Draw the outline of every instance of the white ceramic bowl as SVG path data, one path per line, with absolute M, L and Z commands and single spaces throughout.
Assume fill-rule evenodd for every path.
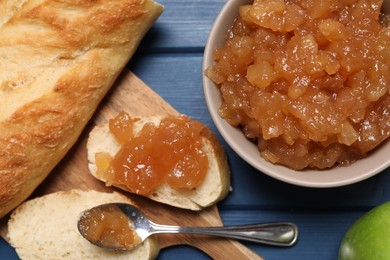
M 386 143 L 367 157 L 358 161 L 347 167 L 337 167 L 327 170 L 314 170 L 296 171 L 283 166 L 271 164 L 260 157 L 259 152 L 255 144 L 245 138 L 241 130 L 231 126 L 223 119 L 218 115 L 218 110 L 222 102 L 222 99 L 218 88 L 210 79 L 203 75 L 203 85 L 206 102 L 212 118 L 219 132 L 228 144 L 241 158 L 260 171 L 281 181 L 301 186 L 322 188 L 342 186 L 358 182 L 368 178 L 380 172 L 390 166 L 390 142 Z M 254 0 L 229 0 L 225 5 L 216 19 L 209 35 L 205 50 L 203 64 L 203 71 L 208 67 L 214 63 L 212 56 L 215 49 L 224 45 L 226 33 L 231 26 L 238 12 L 239 6 L 245 4 L 251 4 Z M 384 9 L 386 12 L 390 11 L 390 0 L 385 0 Z

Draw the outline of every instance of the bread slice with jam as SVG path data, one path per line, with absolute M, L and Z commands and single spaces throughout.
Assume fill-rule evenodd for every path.
M 226 197 L 230 188 L 230 172 L 225 152 L 220 142 L 209 128 L 194 120 L 182 115 L 174 116 L 159 116 L 132 118 L 122 111 L 118 116 L 106 123 L 95 127 L 90 133 L 87 145 L 89 166 L 89 170 L 93 176 L 102 181 L 108 186 L 115 186 L 128 192 L 138 194 L 159 202 L 184 209 L 199 210 L 212 205 Z

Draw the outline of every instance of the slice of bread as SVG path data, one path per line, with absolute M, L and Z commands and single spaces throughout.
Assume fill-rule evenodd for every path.
M 15 248 L 18 255 L 21 259 L 121 259 L 152 259 L 158 256 L 159 248 L 157 241 L 153 237 L 149 237 L 143 244 L 130 252 L 114 252 L 103 249 L 92 244 L 81 236 L 77 228 L 77 223 L 80 213 L 85 210 L 104 203 L 118 202 L 134 204 L 130 199 L 118 193 L 107 193 L 92 191 L 70 190 L 72 191 L 61 191 L 27 201 L 18 207 L 12 214 L 8 224 L 8 234 L 11 245 Z
M 223 199 L 228 194 L 230 187 L 230 172 L 226 155 L 221 144 L 213 134 L 203 137 L 203 150 L 207 155 L 209 164 L 207 173 L 202 183 L 194 189 L 173 189 L 167 184 L 163 184 L 159 186 L 146 196 L 150 199 L 176 207 L 193 210 L 199 210 L 212 205 Z M 87 145 L 89 166 L 89 169 L 93 176 L 106 183 L 106 180 L 97 175 L 97 170 L 95 154 L 101 152 L 109 153 L 113 158 L 121 146 L 110 132 L 108 123 L 94 127 L 90 134 Z M 163 117 L 161 116 L 154 116 L 152 117 L 144 117 L 134 123 L 133 130 L 135 137 L 146 123 L 152 123 L 157 126 Z M 121 185 L 117 185 L 120 189 L 130 192 L 127 187 Z

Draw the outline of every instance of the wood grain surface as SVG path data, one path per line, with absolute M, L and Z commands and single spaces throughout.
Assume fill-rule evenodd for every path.
M 68 154 L 58 165 L 44 182 L 38 188 L 31 197 L 31 198 L 59 191 L 74 189 L 106 191 L 111 191 L 115 190 L 128 196 L 137 203 L 144 212 L 151 220 L 161 224 L 196 226 L 219 226 L 223 225 L 216 205 L 200 212 L 195 212 L 176 208 L 155 202 L 143 197 L 125 193 L 112 187 L 107 187 L 101 182 L 95 179 L 89 172 L 87 166 L 87 156 L 86 145 L 88 134 L 94 125 L 105 122 L 117 114 L 120 110 L 126 110 L 132 117 L 139 116 L 158 115 L 177 114 L 177 111 L 153 91 L 142 81 L 134 74 L 126 69 L 119 78 L 111 91 L 102 102 L 91 121 L 86 128 L 76 145 L 72 148 Z M 162 248 L 183 244 L 193 246 L 201 250 L 214 259 L 262 259 L 261 257 L 237 241 L 228 239 L 201 236 L 181 235 L 157 235 Z M 6 233 L 6 221 L 3 220 L 1 234 L 3 238 L 7 240 Z

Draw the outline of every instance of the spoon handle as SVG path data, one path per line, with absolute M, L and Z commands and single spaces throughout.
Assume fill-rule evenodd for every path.
M 298 229 L 295 224 L 288 222 L 276 222 L 274 223 L 253 224 L 247 225 L 228 226 L 218 227 L 189 227 L 169 226 L 165 226 L 156 224 L 152 224 L 153 229 L 152 233 L 176 233 L 193 234 L 215 236 L 223 237 L 254 242 L 259 243 L 277 246 L 290 246 L 294 245 L 298 237 Z

